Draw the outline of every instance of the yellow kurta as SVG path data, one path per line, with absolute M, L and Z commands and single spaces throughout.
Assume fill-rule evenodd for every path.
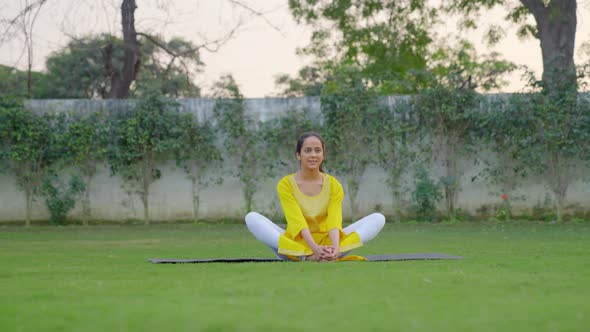
M 345 252 L 361 246 L 362 242 L 356 232 L 346 235 L 342 230 L 342 202 L 344 195 L 342 185 L 333 176 L 323 173 L 323 183 L 321 192 L 317 195 L 311 196 L 303 194 L 296 183 L 294 174 L 287 175 L 278 182 L 277 190 L 287 223 L 286 232 L 280 236 L 278 252 L 285 255 L 294 256 L 307 256 L 313 253 L 301 234 L 302 229 L 308 228 L 315 241 L 320 245 L 331 245 L 328 231 L 335 228 L 340 231 L 340 252 Z

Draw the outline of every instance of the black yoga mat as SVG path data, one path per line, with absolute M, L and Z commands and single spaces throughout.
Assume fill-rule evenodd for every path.
M 276 258 L 220 258 L 198 259 L 186 259 L 164 258 L 152 258 L 147 261 L 158 264 L 169 264 L 192 263 L 236 263 L 259 262 L 284 262 Z M 464 258 L 460 256 L 455 256 L 438 253 L 411 253 L 409 254 L 398 254 L 376 255 L 369 255 L 365 256 L 370 262 L 389 261 L 420 260 L 458 260 Z

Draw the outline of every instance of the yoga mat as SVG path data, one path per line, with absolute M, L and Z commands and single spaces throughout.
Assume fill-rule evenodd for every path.
M 158 264 L 170 264 L 193 263 L 237 263 L 260 262 L 285 262 L 287 261 L 282 261 L 276 258 L 217 258 L 195 259 L 160 258 L 152 258 L 147 261 Z M 417 260 L 459 260 L 464 258 L 460 256 L 455 256 L 438 253 L 410 253 L 408 254 L 397 254 L 375 255 L 368 255 L 364 256 L 371 262 L 394 261 Z

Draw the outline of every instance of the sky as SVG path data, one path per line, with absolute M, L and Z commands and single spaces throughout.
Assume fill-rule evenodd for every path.
M 221 38 L 239 24 L 236 34 L 216 52 L 202 51 L 201 56 L 205 66 L 202 72 L 195 75 L 197 84 L 207 93 L 209 87 L 223 74 L 232 73 L 246 98 L 255 98 L 276 95 L 275 77 L 279 74 L 295 75 L 299 69 L 311 60 L 298 57 L 296 49 L 307 44 L 310 34 L 309 27 L 296 24 L 288 10 L 287 0 L 242 0 L 246 5 L 265 15 L 258 16 L 243 8 L 234 6 L 227 0 L 137 0 L 136 22 L 137 30 L 161 34 L 167 37 L 180 36 L 197 44 Z M 33 31 L 34 51 L 34 70 L 43 70 L 46 56 L 63 47 L 71 36 L 79 37 L 91 33 L 109 32 L 120 36 L 119 0 L 49 0 L 39 14 Z M 483 44 L 481 31 L 472 32 L 468 37 L 477 47 L 479 54 L 498 50 L 506 59 L 518 64 L 524 64 L 540 73 L 541 67 L 541 53 L 539 43 L 536 39 L 521 41 L 514 34 L 515 29 L 503 20 L 503 10 L 499 9 L 484 14 L 481 21 L 490 24 L 496 23 L 509 28 L 503 41 L 491 49 Z M 0 43 L 0 64 L 26 69 L 26 55 L 23 51 L 23 37 L 17 33 L 13 39 Z M 578 0 L 578 22 L 576 42 L 576 62 L 589 59 L 579 53 L 580 45 L 585 41 L 590 41 L 590 0 Z M 0 16 L 4 18 L 11 17 L 29 0 L 0 0 Z M 517 75 L 513 75 L 502 91 L 509 92 L 518 91 L 524 87 Z M 440 35 L 454 30 L 454 23 L 439 28 Z

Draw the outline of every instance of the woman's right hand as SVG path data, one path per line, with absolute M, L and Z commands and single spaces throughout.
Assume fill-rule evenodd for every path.
M 313 255 L 312 260 L 319 261 L 325 260 L 324 259 L 326 255 L 327 254 L 326 249 L 324 246 L 316 245 L 311 247 L 312 253 L 313 251 L 312 257 Z

